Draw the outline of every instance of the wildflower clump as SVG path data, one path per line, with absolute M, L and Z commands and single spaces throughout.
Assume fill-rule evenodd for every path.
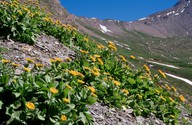
M 72 26 L 68 24 L 63 24 L 62 21 L 56 20 L 50 17 L 52 14 L 46 12 L 45 8 L 40 7 L 38 1 L 29 0 L 23 4 L 16 0 L 13 0 L 9 2 L 1 2 L 0 7 L 0 14 L 2 27 L 0 27 L 0 30 L 6 29 L 8 34 L 4 34 L 4 36 L 9 36 L 17 40 L 31 44 L 34 44 L 36 36 L 42 31 L 46 34 L 54 36 L 67 46 L 73 49 L 77 54 L 73 60 L 70 58 L 63 58 L 65 59 L 51 57 L 50 62 L 51 66 L 46 67 L 46 64 L 37 63 L 31 58 L 25 58 L 27 64 L 21 67 L 17 64 L 6 59 L 1 60 L 0 64 L 2 65 L 0 72 L 0 86 L 1 90 L 0 97 L 0 111 L 3 117 L 0 117 L 0 124 L 8 123 L 12 124 L 16 123 L 21 124 L 33 124 L 37 123 L 42 124 L 92 124 L 92 118 L 88 110 L 87 105 L 94 104 L 97 100 L 109 106 L 113 107 L 122 108 L 122 106 L 129 107 L 134 110 L 134 114 L 146 116 L 152 114 L 154 114 L 168 124 L 172 124 L 177 123 L 178 119 L 179 111 L 177 107 L 178 101 L 183 102 L 187 102 L 183 95 L 179 95 L 175 87 L 170 87 L 170 83 L 164 84 L 159 76 L 166 78 L 166 74 L 159 70 L 159 75 L 154 76 L 146 64 L 139 68 L 132 68 L 128 61 L 133 61 L 137 58 L 131 54 L 130 60 L 126 59 L 127 55 L 120 55 L 116 52 L 117 48 L 113 42 L 109 41 L 108 44 L 108 48 L 99 43 L 93 42 L 88 38 L 77 32 L 77 30 Z M 22 68 L 24 72 L 19 75 L 15 75 L 14 73 L 18 68 Z M 26 20 L 19 20 L 24 16 Z M 12 100 L 7 104 L 7 99 Z
M 108 48 L 113 51 L 117 51 L 116 45 L 112 42 L 110 40 L 108 43 Z

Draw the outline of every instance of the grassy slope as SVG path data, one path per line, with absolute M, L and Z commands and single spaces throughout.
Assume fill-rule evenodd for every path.
M 128 44 L 131 49 L 131 51 L 124 49 L 126 48 L 118 47 L 118 52 L 128 58 L 131 54 L 132 55 L 143 57 L 146 59 L 152 59 L 159 62 L 167 64 L 169 64 L 180 67 L 180 69 L 175 69 L 162 66 L 153 64 L 155 69 L 162 69 L 167 72 L 192 80 L 192 64 L 188 63 L 192 61 L 191 57 L 192 49 L 189 47 L 192 46 L 192 39 L 190 38 L 175 38 L 177 37 L 162 39 L 164 38 L 159 38 L 151 36 L 148 35 L 143 33 L 126 31 L 127 32 L 127 36 L 118 38 L 107 35 L 94 28 L 85 26 L 84 24 L 84 26 L 107 40 L 114 41 L 119 41 L 117 42 Z M 192 101 L 192 94 L 191 92 L 192 86 L 180 80 L 174 79 L 170 77 L 168 77 L 168 81 L 178 88 L 180 92 L 187 96 L 190 101 L 191 103 Z M 140 65 L 146 62 L 142 60 L 133 61 L 136 66 L 142 66 Z M 101 43 L 105 45 L 107 43 L 103 40 L 92 36 L 92 38 Z

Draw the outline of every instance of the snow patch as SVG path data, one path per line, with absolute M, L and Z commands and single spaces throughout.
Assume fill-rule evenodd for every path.
M 143 60 L 144 58 L 139 56 L 138 58 Z
M 107 20 L 108 22 L 112 22 L 114 20 Z
M 181 10 L 181 12 L 182 14 L 185 10 L 185 8 Z
M 176 16 L 180 14 L 179 13 L 175 13 Z
M 123 45 L 122 45 L 118 43 L 116 43 L 116 45 L 122 47 L 123 49 Z
M 167 15 L 168 16 L 172 14 L 172 12 L 168 12 Z
M 94 17 L 90 19 L 95 20 L 98 18 Z
M 115 43 L 118 43 L 118 41 L 114 40 Z
M 131 49 L 132 48 L 127 48 L 129 47 L 125 48 L 130 51 Z
M 103 40 L 107 40 L 105 38 L 101 38 Z
M 188 79 L 177 76 L 173 75 L 174 74 L 165 73 L 166 75 L 171 77 L 177 79 L 181 80 L 191 85 L 192 85 L 192 81 L 188 80 Z
M 166 64 L 165 64 L 153 61 L 148 61 L 146 62 L 151 63 L 159 65 L 168 67 L 178 69 L 180 68 L 172 65 Z
M 109 32 L 113 33 L 111 30 L 107 29 L 107 27 L 100 24 L 101 30 L 104 34 L 105 33 Z
M 140 18 L 139 21 L 141 21 L 147 19 L 145 16 L 144 18 Z

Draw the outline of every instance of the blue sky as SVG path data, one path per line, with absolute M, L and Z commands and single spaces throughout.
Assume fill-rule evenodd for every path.
M 83 16 L 91 18 L 91 17 L 95 17 L 101 19 L 112 19 L 124 21 L 131 21 L 136 20 L 154 13 L 168 8 L 174 5 L 178 0 L 60 0 L 63 6 L 72 14 L 74 14 L 78 16 Z

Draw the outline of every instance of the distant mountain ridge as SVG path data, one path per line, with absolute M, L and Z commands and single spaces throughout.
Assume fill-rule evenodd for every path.
M 94 27 L 101 30 L 100 25 L 101 24 L 105 26 L 115 34 L 120 35 L 124 34 L 125 30 L 130 31 L 137 31 L 152 35 L 152 36 L 161 37 L 183 36 L 192 36 L 192 25 L 191 27 L 192 19 L 192 4 L 190 0 L 181 0 L 172 7 L 168 9 L 151 15 L 132 22 L 125 22 L 113 20 L 100 20 L 93 18 L 90 19 L 86 18 L 78 18 L 76 22 L 80 21 L 84 23 L 83 24 L 89 27 Z M 112 36 L 112 33 L 107 33 L 111 34 Z
M 137 31 L 145 33 L 153 36 L 166 38 L 164 37 L 180 36 L 178 37 L 192 36 L 192 4 L 190 0 L 180 0 L 172 7 L 168 9 L 148 16 L 132 22 L 126 22 L 114 20 L 101 20 L 94 18 L 77 17 L 77 16 L 68 13 L 66 9 L 62 6 L 59 0 L 41 0 L 39 1 L 42 6 L 47 6 L 48 10 L 49 11 L 53 13 L 53 17 L 62 21 L 62 22 L 72 24 L 77 26 L 79 30 L 80 30 L 93 36 L 98 37 L 99 37 L 97 33 L 96 35 L 94 32 L 87 28 L 88 27 L 94 28 L 99 30 L 103 33 L 114 36 L 115 35 L 122 37 L 126 35 L 127 31 Z M 110 32 L 103 32 L 103 28 Z M 22 0 L 20 1 L 24 1 L 26 0 Z

